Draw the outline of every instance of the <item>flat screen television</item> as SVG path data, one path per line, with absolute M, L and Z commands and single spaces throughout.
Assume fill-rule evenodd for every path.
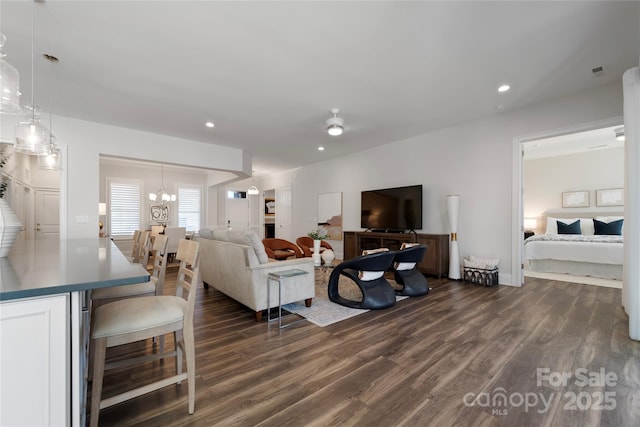
M 422 229 L 422 185 L 409 186 L 365 191 L 361 191 L 361 228 L 370 229 L 375 231 L 400 232 L 406 230 L 411 230 Z

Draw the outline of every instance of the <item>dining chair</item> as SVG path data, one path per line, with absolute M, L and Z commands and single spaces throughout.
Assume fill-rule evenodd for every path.
M 186 227 L 165 227 L 164 233 L 170 240 L 168 248 L 169 258 L 169 262 L 174 262 L 175 255 L 177 251 L 178 247 L 178 242 L 182 239 L 186 239 Z
M 90 426 L 97 426 L 100 410 L 173 384 L 179 384 L 186 379 L 188 388 L 188 414 L 193 414 L 195 407 L 195 357 L 193 321 L 199 269 L 199 242 L 184 239 L 180 241 L 176 257 L 180 262 L 176 284 L 176 296 L 153 296 L 125 299 L 102 305 L 96 310 L 91 337 L 94 347 L 94 361 L 90 413 Z M 104 371 L 108 369 L 175 356 L 176 368 L 175 375 L 102 400 L 102 390 Z M 147 339 L 168 333 L 174 333 L 175 350 L 168 352 L 162 352 L 113 363 L 105 364 L 106 349 L 117 346 Z M 183 372 L 182 361 L 184 353 L 187 373 Z
M 136 230 L 134 233 L 133 247 L 131 257 L 128 257 L 129 261 L 135 263 L 140 263 L 146 267 L 145 258 L 148 263 L 148 246 L 150 238 L 150 230 Z
M 168 239 L 166 236 L 160 235 L 155 237 L 152 248 L 149 252 L 149 256 L 152 260 L 152 264 L 149 281 L 135 284 L 109 287 L 96 289 L 91 292 L 92 310 L 94 310 L 100 305 L 107 302 L 111 302 L 123 298 L 137 296 L 162 295 L 166 272 L 168 252 L 167 253 Z
M 99 306 L 126 298 L 159 295 L 163 294 L 167 263 L 168 254 L 167 250 L 168 238 L 164 236 L 158 236 L 154 241 L 154 245 L 151 252 L 152 260 L 152 268 L 150 274 L 150 280 L 147 282 L 96 289 L 91 292 L 90 330 L 93 330 L 94 315 Z M 93 352 L 90 348 L 89 369 L 90 376 L 93 371 L 93 367 L 94 361 L 92 357 Z M 163 351 L 164 347 L 164 336 L 160 336 L 159 343 L 159 351 Z M 89 346 L 93 346 L 94 342 L 92 341 Z M 155 342 L 159 341 L 154 339 Z
M 139 250 L 139 242 L 141 231 L 142 230 L 135 230 L 133 236 L 132 241 L 133 239 L 133 245 L 131 253 L 131 255 L 127 257 L 130 262 L 134 262 L 134 259 L 138 256 Z

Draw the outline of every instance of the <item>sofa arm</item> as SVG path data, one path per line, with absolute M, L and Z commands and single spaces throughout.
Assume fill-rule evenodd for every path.
M 298 268 L 307 264 L 311 265 L 313 267 L 313 258 L 294 258 L 280 261 L 271 261 L 264 264 L 260 264 L 249 268 L 256 270 L 267 270 L 282 271 L 282 270 Z

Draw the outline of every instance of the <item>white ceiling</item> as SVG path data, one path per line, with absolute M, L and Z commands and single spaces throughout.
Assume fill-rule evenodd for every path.
M 316 1 L 277 2 L 269 1 L 50 1 L 0 1 L 0 30 L 7 36 L 6 59 L 20 71 L 24 104 L 31 100 L 31 20 L 35 19 L 35 99 L 44 111 L 67 116 L 205 142 L 249 149 L 253 154 L 253 169 L 259 175 L 297 167 L 476 119 L 583 90 L 621 80 L 624 71 L 638 64 L 640 55 L 639 2 L 554 2 Z M 324 124 L 332 107 L 340 107 L 347 131 L 340 137 L 328 137 Z M 41 57 L 44 52 L 57 56 L 61 61 L 53 67 Z M 496 88 L 507 81 L 513 89 L 502 95 Z M 592 68 L 602 66 L 605 72 L 594 77 Z M 212 130 L 203 125 L 208 119 L 216 123 Z
M 599 129 L 540 139 L 524 143 L 523 148 L 525 160 L 553 157 L 585 152 L 595 150 L 604 150 L 624 147 L 624 141 L 616 139 L 616 131 L 620 131 L 624 134 L 624 127 L 619 125 Z

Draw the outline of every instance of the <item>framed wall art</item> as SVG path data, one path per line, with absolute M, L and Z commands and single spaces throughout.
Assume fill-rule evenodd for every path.
M 333 193 L 318 194 L 318 215 L 317 220 L 318 230 L 323 234 L 327 234 L 331 240 L 342 240 L 342 192 L 337 192 Z
M 164 205 L 159 205 L 155 206 L 150 206 L 150 217 L 151 221 L 158 223 L 169 223 L 169 207 Z
M 624 206 L 624 188 L 617 188 L 615 189 L 604 189 L 596 190 L 596 206 Z
M 589 191 L 574 191 L 570 192 L 562 192 L 562 208 L 587 207 L 590 205 L 589 200 Z

